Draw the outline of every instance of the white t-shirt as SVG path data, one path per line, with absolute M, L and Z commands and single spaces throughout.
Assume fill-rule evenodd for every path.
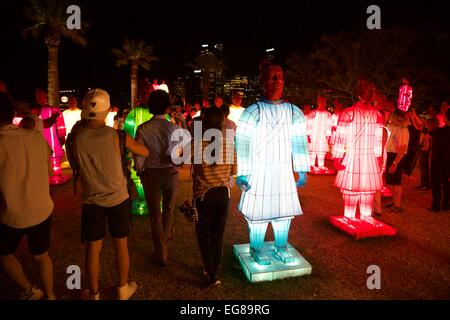
M 76 122 L 80 120 L 81 120 L 81 110 L 79 109 L 72 110 L 68 109 L 62 112 L 66 129 L 66 137 L 67 139 L 67 135 L 71 132 L 71 130 Z
M 109 111 L 105 120 L 106 124 L 106 125 L 112 128 L 114 128 L 114 124 L 115 120 L 114 119 L 117 114 L 117 112 L 115 111 L 110 111 L 110 113 Z
M 230 108 L 230 113 L 228 117 L 230 120 L 237 124 L 239 120 L 241 115 L 245 109 L 246 108 L 244 108 L 240 106 L 230 105 L 229 110 Z
M 4 224 L 13 228 L 21 229 L 31 227 L 40 224 L 48 218 L 53 210 L 54 204 L 50 196 L 48 177 L 48 158 L 52 153 L 51 149 L 39 130 L 21 129 L 14 125 L 0 127 L 0 192 L 2 193 L 6 206 L 0 213 L 0 223 Z

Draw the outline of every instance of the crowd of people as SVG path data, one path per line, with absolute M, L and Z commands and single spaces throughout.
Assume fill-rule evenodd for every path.
M 91 90 L 84 95 L 79 110 L 75 97 L 69 100 L 70 108 L 63 113 L 53 109 L 43 118 L 41 110 L 48 108 L 45 91 L 37 90 L 37 104 L 33 108 L 25 101 L 14 101 L 0 81 L 0 265 L 5 272 L 23 291 L 22 299 L 57 299 L 53 290 L 53 268 L 49 252 L 54 204 L 50 195 L 49 176 L 54 175 L 55 148 L 42 133 L 47 128 L 61 129 L 58 120 L 66 113 L 76 113 L 78 120 L 65 123 L 66 132 L 59 134 L 59 146 L 63 146 L 75 175 L 79 175 L 82 189 L 81 238 L 86 245 L 85 268 L 88 287 L 83 293 L 83 298 L 97 300 L 101 298 L 99 288 L 100 254 L 107 224 L 115 249 L 118 299 L 130 299 L 138 288 L 137 283 L 129 280 L 130 261 L 127 240 L 131 232 L 130 201 L 132 194 L 129 189 L 127 165 L 124 161 L 126 149 L 133 154 L 136 173 L 143 185 L 150 219 L 155 262 L 163 268 L 168 264 L 168 244 L 174 237 L 173 216 L 177 201 L 179 181 L 179 165 L 174 164 L 172 156 L 183 152 L 171 138 L 176 129 L 184 129 L 195 137 L 194 126 L 197 121 L 202 122 L 202 135 L 208 130 L 232 130 L 234 136 L 225 135 L 218 141 L 223 153 L 231 162 L 203 161 L 192 164 L 192 205 L 199 212 L 195 227 L 203 269 L 203 278 L 207 287 L 220 285 L 219 274 L 222 255 L 222 244 L 229 208 L 233 176 L 239 188 L 243 191 L 239 209 L 246 217 L 249 227 L 252 257 L 262 265 L 270 263 L 261 250 L 268 222 L 272 223 L 275 233 L 276 252 L 284 262 L 290 262 L 286 246 L 290 221 L 294 216 L 302 213 L 295 186 L 306 184 L 306 171 L 325 172 L 325 155 L 331 152 L 337 172 L 336 185 L 342 190 L 346 215 L 354 218 L 358 201 L 361 215 L 382 214 L 379 193 L 385 183 L 393 192 L 393 201 L 386 204 L 385 209 L 395 213 L 403 213 L 402 196 L 402 176 L 411 176 L 416 165 L 420 172 L 420 183 L 417 188 L 424 191 L 432 189 L 431 212 L 449 212 L 450 112 L 447 102 L 443 102 L 439 114 L 434 106 L 429 106 L 425 115 L 417 114 L 416 109 L 403 105 L 394 111 L 373 102 L 374 85 L 358 87 L 359 102 L 347 109 L 336 99 L 334 115 L 326 110 L 326 97 L 318 95 L 317 109 L 299 108 L 282 100 L 283 71 L 280 66 L 269 65 L 260 71 L 265 96 L 247 108 L 242 107 L 242 92 L 233 92 L 231 105 L 225 105 L 222 97 L 216 97 L 212 106 L 205 100 L 182 106 L 174 105 L 167 91 L 160 88 L 147 93 L 140 106 L 148 109 L 152 117 L 136 127 L 135 136 L 124 133 L 122 124 L 126 121 L 126 114 L 120 115 L 108 126 L 106 120 L 111 111 L 110 95 L 102 89 Z M 34 285 L 26 276 L 20 263 L 14 256 L 20 242 L 26 236 L 31 253 L 38 265 L 41 287 Z M 363 135 L 378 143 L 370 147 L 359 137 Z M 280 148 L 280 139 L 289 139 L 290 146 Z M 273 132 L 282 137 L 263 142 Z M 373 124 L 369 132 L 362 129 L 370 120 Z M 211 141 L 200 138 L 205 149 Z M 272 193 L 268 194 L 262 185 L 270 185 Z M 361 147 L 370 157 L 361 157 Z M 294 181 L 293 168 L 299 178 Z M 353 136 L 344 130 L 354 130 Z M 19 115 L 21 120 L 13 121 Z

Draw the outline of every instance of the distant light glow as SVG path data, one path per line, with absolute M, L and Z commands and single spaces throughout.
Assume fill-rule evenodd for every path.
M 61 98 L 61 102 L 63 103 L 67 103 L 69 100 L 70 99 L 66 96 L 62 96 Z
M 208 44 L 202 44 L 202 48 L 207 48 L 208 46 Z
M 195 72 L 193 73 L 201 73 L 201 69 L 197 69 L 193 71 Z
M 267 51 L 265 52 L 271 52 L 276 50 L 274 48 L 270 48 L 265 50 Z

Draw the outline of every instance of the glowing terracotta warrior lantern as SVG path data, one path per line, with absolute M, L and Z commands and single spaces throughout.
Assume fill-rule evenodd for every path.
M 309 145 L 309 150 L 311 165 L 311 173 L 316 174 L 334 174 L 334 171 L 325 167 L 325 158 L 326 154 L 329 150 L 329 142 L 331 135 L 332 122 L 331 113 L 326 110 L 326 98 L 319 95 L 317 100 L 318 108 L 310 112 L 307 117 L 307 130 Z M 315 164 L 317 158 L 317 167 Z
M 284 80 L 282 68 L 278 65 L 266 64 L 261 67 L 261 79 L 264 84 L 265 98 L 249 106 L 242 114 L 238 123 L 236 139 L 238 166 L 238 176 L 236 183 L 243 192 L 238 207 L 247 220 L 251 244 L 235 245 L 233 250 L 250 282 L 273 280 L 312 273 L 312 267 L 288 242 L 288 236 L 291 220 L 296 216 L 302 214 L 296 186 L 302 186 L 306 181 L 306 174 L 309 170 L 309 156 L 307 148 L 306 122 L 303 114 L 299 108 L 283 100 L 282 95 Z M 275 242 L 264 242 L 265 232 L 270 222 L 274 232 Z M 296 183 L 293 172 L 297 172 L 299 177 Z
M 45 138 L 52 149 L 53 153 L 50 157 L 50 162 L 52 166 L 53 174 L 49 178 L 49 185 L 58 185 L 62 184 L 66 182 L 70 179 L 70 175 L 64 175 L 62 172 L 62 160 L 64 156 L 64 152 L 62 146 L 63 139 L 65 139 L 66 134 L 66 130 L 65 126 L 64 119 L 59 109 L 54 107 L 46 106 L 41 109 L 41 113 L 40 118 L 43 120 L 51 117 L 55 113 L 59 114 L 56 119 L 56 123 L 51 126 L 51 127 L 43 129 L 43 133 Z
M 385 235 L 392 236 L 396 234 L 396 230 L 372 217 L 374 195 L 376 191 L 381 190 L 382 186 L 381 168 L 383 124 L 382 116 L 371 104 L 374 97 L 375 87 L 373 83 L 361 80 L 357 92 L 359 100 L 355 105 L 344 110 L 339 119 L 333 151 L 333 155 L 335 166 L 338 171 L 335 182 L 336 186 L 341 189 L 344 201 L 344 216 L 330 216 L 331 223 L 357 239 Z M 355 215 L 359 203 L 359 216 Z
M 152 115 L 147 107 L 134 107 L 129 113 L 126 118 L 123 129 L 127 133 L 135 139 L 137 128 L 139 125 L 151 119 L 153 115 Z M 146 200 L 144 191 L 143 186 L 140 179 L 137 175 L 134 169 L 134 160 L 132 159 L 130 160 L 133 161 L 131 171 L 131 178 L 136 188 L 138 198 L 132 201 L 132 214 L 137 215 L 148 215 L 148 206 Z
M 410 107 L 413 93 L 413 90 L 407 78 L 403 78 L 402 80 L 402 84 L 399 89 L 398 108 L 400 110 L 405 112 L 408 111 L 409 107 Z

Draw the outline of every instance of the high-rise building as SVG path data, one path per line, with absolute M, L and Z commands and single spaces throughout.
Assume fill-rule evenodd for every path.
M 201 50 L 199 55 L 196 60 L 197 65 L 202 72 L 202 79 L 201 88 L 202 92 L 206 91 L 206 86 L 208 86 L 208 92 L 207 96 L 209 101 L 213 101 L 216 95 L 223 96 L 224 94 L 224 90 L 225 78 L 224 69 L 225 69 L 223 53 L 223 44 L 219 43 L 211 45 L 207 43 L 201 44 Z M 208 80 L 205 79 L 206 76 Z
M 185 77 L 181 76 L 179 76 L 174 80 L 173 87 L 173 91 L 172 95 L 178 99 L 180 99 L 185 105 L 186 97 L 185 82 Z
M 245 98 L 248 90 L 249 84 L 249 80 L 247 76 L 236 75 L 226 80 L 224 84 L 224 96 L 231 99 L 231 96 L 234 91 L 239 91 L 243 93 Z

